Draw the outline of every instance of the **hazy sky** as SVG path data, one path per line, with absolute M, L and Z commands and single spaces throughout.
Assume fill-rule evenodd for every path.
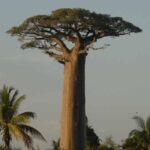
M 26 94 L 27 98 L 24 102 L 21 108 L 21 111 L 33 111 L 37 113 L 37 119 L 31 123 L 41 131 L 48 141 L 48 144 L 36 142 L 43 149 L 50 146 L 52 140 L 59 138 L 59 130 L 63 76 L 63 66 L 59 64 L 55 61 L 49 58 L 36 49 L 31 50 L 29 49 L 24 51 L 20 49 L 20 44 L 16 38 L 11 37 L 5 33 L 10 27 L 20 24 L 28 17 L 40 14 L 50 14 L 50 12 L 56 9 L 69 7 L 70 8 L 79 7 L 89 9 L 98 13 L 110 14 L 113 16 L 121 16 L 126 20 L 131 22 L 143 29 L 143 33 L 133 34 L 116 38 L 105 38 L 102 40 L 97 42 L 97 46 L 105 44 L 110 44 L 110 46 L 104 50 L 91 52 L 88 56 L 86 66 L 86 110 L 90 125 L 92 125 L 101 139 L 103 139 L 107 136 L 112 135 L 117 142 L 118 142 L 127 137 L 129 132 L 137 126 L 132 118 L 138 111 L 139 115 L 145 118 L 150 114 L 149 110 L 150 106 L 150 46 L 149 42 L 150 36 L 150 17 L 149 0 L 80 0 L 14 0 L 0 0 L 0 88 L 5 84 L 12 86 L 20 90 L 20 94 Z

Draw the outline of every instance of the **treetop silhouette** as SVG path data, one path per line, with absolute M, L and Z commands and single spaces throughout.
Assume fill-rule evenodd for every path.
M 69 57 L 68 55 L 74 48 L 78 49 L 78 54 L 88 53 L 89 49 L 94 49 L 91 45 L 99 39 L 109 36 L 117 36 L 129 34 L 133 32 L 137 33 L 143 31 L 138 27 L 134 26 L 132 23 L 125 21 L 120 17 L 111 17 L 110 15 L 102 14 L 98 14 L 94 12 L 87 10 L 79 8 L 73 8 L 75 9 L 68 8 L 66 9 L 64 8 L 53 11 L 51 15 L 39 15 L 31 17 L 27 19 L 19 26 L 11 28 L 8 32 L 13 36 L 19 36 L 19 40 L 23 41 L 22 47 L 23 49 L 28 48 L 36 48 L 40 49 L 51 57 L 55 58 L 59 61 L 69 61 Z M 66 42 L 67 41 L 73 43 L 74 46 L 70 48 Z M 54 52 L 55 49 L 58 53 Z

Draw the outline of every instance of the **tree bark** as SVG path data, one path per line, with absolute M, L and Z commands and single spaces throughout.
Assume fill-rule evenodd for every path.
M 73 51 L 71 54 L 70 59 L 71 57 L 70 61 L 66 62 L 65 61 L 64 70 L 64 85 L 63 94 L 61 123 L 61 131 L 60 146 L 60 150 L 84 150 L 85 144 L 85 131 L 86 133 L 85 126 L 85 64 L 86 56 L 85 54 L 81 55 L 75 54 L 77 53 Z
M 6 127 L 4 131 L 4 134 L 3 139 L 5 144 L 5 148 L 6 150 L 10 150 L 10 142 L 11 138 L 8 127 Z

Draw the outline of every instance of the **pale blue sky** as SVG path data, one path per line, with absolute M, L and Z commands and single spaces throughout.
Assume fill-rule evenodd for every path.
M 128 133 L 137 126 L 131 118 L 137 113 L 145 118 L 150 114 L 150 71 L 149 67 L 150 63 L 150 29 L 149 31 L 150 23 L 150 8 L 149 10 L 150 0 L 81 0 L 83 1 L 75 0 L 15 0 L 11 1 L 5 0 L 0 0 L 0 87 L 2 87 L 4 83 L 15 87 L 20 90 L 20 94 L 27 94 L 27 99 L 23 104 L 20 111 L 29 110 L 36 112 L 38 116 L 37 119 L 31 123 L 43 133 L 49 144 L 40 143 L 42 149 L 50 146 L 52 139 L 57 139 L 59 135 L 60 111 L 61 107 L 61 98 L 63 79 L 63 67 L 55 61 L 50 59 L 39 51 L 37 50 L 28 50 L 24 51 L 20 49 L 20 43 L 15 39 L 4 33 L 11 27 L 19 24 L 28 17 L 39 14 L 48 14 L 53 10 L 64 7 L 80 7 L 101 13 L 110 14 L 113 16 L 120 16 L 129 21 L 142 28 L 143 32 L 138 34 L 134 34 L 117 38 L 106 38 L 97 42 L 97 45 L 109 44 L 112 45 L 104 50 L 92 52 L 88 55 L 86 67 L 86 95 L 87 105 L 86 109 L 89 122 L 94 128 L 99 136 L 103 139 L 107 136 L 112 135 L 117 142 L 118 142 L 127 137 Z

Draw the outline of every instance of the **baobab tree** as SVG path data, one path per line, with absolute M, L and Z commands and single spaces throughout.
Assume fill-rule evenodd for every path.
M 94 48 L 93 43 L 102 38 L 110 36 L 114 37 L 118 37 L 122 35 L 130 34 L 132 32 L 136 33 L 141 32 L 140 28 L 133 25 L 132 23 L 125 21 L 120 17 L 112 17 L 108 15 L 95 13 L 88 10 L 77 8 L 73 9 L 68 8 L 64 9 L 59 9 L 54 11 L 49 15 L 39 15 L 31 17 L 25 20 L 21 25 L 12 28 L 7 32 L 13 36 L 18 36 L 20 41 L 22 42 L 22 48 L 35 48 L 39 49 L 50 57 L 55 59 L 60 63 L 64 64 L 64 82 L 62 104 L 61 125 L 60 150 L 83 150 L 85 143 L 85 78 L 85 63 L 87 54 Z

